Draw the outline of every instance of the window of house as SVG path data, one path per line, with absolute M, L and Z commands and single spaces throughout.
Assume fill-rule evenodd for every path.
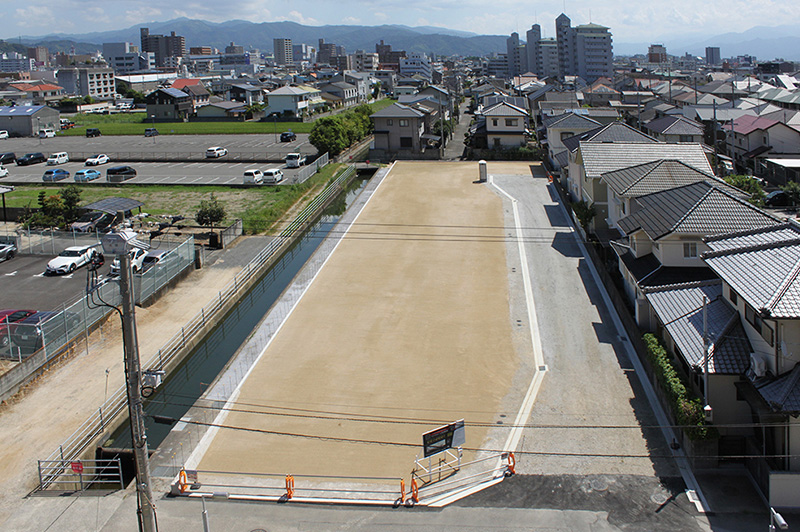
M 745 304 L 745 318 L 770 346 L 774 346 L 774 332 L 762 319 L 753 307 L 748 304 Z
M 387 119 L 386 124 L 387 122 L 387 126 L 392 126 L 393 124 L 393 120 L 391 119 Z
M 562 132 L 560 136 L 560 137 L 562 141 L 575 135 L 571 132 Z
M 692 142 L 692 136 L 690 135 L 680 135 L 679 138 L 679 142 Z
M 697 243 L 687 243 L 689 242 L 683 244 L 684 252 L 684 258 L 697 258 Z
M 518 119 L 505 119 L 505 125 L 508 127 L 513 127 L 517 126 Z
M 492 119 L 492 125 L 494 126 L 498 126 L 498 120 L 496 119 Z
M 400 147 L 403 148 L 412 148 L 413 144 L 412 139 L 411 137 L 400 137 Z
M 729 299 L 734 306 L 738 306 L 738 295 L 733 289 L 729 287 Z
M 409 121 L 406 119 L 400 119 L 399 122 L 399 126 L 402 127 L 408 127 L 409 125 Z

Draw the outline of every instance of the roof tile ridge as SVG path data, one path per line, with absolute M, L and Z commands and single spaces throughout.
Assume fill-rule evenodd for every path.
M 800 262 L 797 262 L 792 269 L 767 303 L 766 302 L 765 308 L 771 312 L 786 293 L 789 288 L 797 279 L 800 274 Z
M 692 281 L 681 283 L 648 287 L 642 287 L 641 289 L 643 293 L 654 293 L 672 290 L 688 288 L 697 288 L 705 286 L 721 285 L 721 279 L 708 279 L 706 280 Z
M 775 230 L 779 230 L 791 227 L 792 223 L 787 221 L 770 226 L 766 226 L 757 228 L 743 230 L 709 236 L 704 238 L 704 242 L 714 242 L 726 239 L 769 232 Z
M 762 251 L 770 249 L 776 249 L 791 246 L 800 245 L 800 237 L 778 242 L 773 242 L 763 243 L 740 247 L 724 249 L 716 251 L 711 251 L 703 253 L 701 257 L 702 259 L 712 258 L 739 253 L 744 253 L 756 251 Z
M 800 379 L 800 365 L 796 365 L 790 374 L 785 387 L 782 391 L 780 398 L 779 404 L 781 408 L 796 385 Z

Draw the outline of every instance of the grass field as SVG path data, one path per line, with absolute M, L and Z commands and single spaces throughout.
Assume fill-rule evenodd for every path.
M 257 233 L 266 231 L 287 212 L 290 207 L 308 191 L 327 182 L 342 165 L 331 164 L 301 185 L 268 186 L 245 188 L 235 188 L 220 186 L 157 186 L 127 185 L 115 187 L 97 186 L 81 186 L 81 204 L 85 205 L 109 197 L 120 196 L 137 200 L 143 203 L 142 211 L 152 215 L 171 214 L 193 219 L 201 200 L 206 199 L 213 193 L 224 205 L 226 210 L 226 219 L 221 225 L 227 225 L 237 218 L 243 219 L 245 233 Z M 42 190 L 48 195 L 55 195 L 63 187 L 30 185 L 18 185 L 13 192 L 6 194 L 6 204 L 10 207 L 38 207 L 38 195 Z
M 148 118 L 147 113 L 141 112 L 132 113 L 117 113 L 108 115 L 94 114 L 78 114 L 73 117 L 76 127 L 72 129 L 59 132 L 62 136 L 84 136 L 86 127 L 95 127 L 100 129 L 102 134 L 116 136 L 122 135 L 143 136 L 145 128 L 156 127 L 161 135 L 210 135 L 233 134 L 272 134 L 290 130 L 296 133 L 310 133 L 315 122 L 274 122 L 270 121 L 242 122 L 156 122 L 155 126 Z M 383 99 L 368 105 L 376 112 L 392 104 L 395 100 Z

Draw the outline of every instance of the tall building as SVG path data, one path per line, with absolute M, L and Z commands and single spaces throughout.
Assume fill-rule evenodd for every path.
M 308 62 L 309 63 L 315 63 L 317 60 L 317 55 L 316 50 L 313 46 L 306 44 L 297 44 L 292 46 L 293 52 L 293 61 L 296 63 Z
M 720 65 L 722 64 L 720 52 L 720 47 L 706 47 L 705 51 L 706 63 L 709 65 Z
M 414 53 L 410 53 L 408 57 L 400 59 L 399 68 L 399 72 L 401 76 L 410 77 L 416 74 L 419 74 L 429 81 L 432 77 L 432 71 L 429 59 L 426 54 Z
M 667 63 L 667 54 L 666 47 L 662 44 L 651 44 L 648 49 L 648 63 Z
M 558 75 L 562 79 L 566 76 L 579 76 L 589 83 L 600 77 L 613 77 L 613 51 L 612 36 L 607 27 L 591 23 L 578 26 L 573 29 L 570 18 L 562 13 L 556 20 L 556 37 L 558 61 Z
M 554 77 L 558 77 L 559 67 L 558 44 L 556 38 L 546 38 L 539 41 L 539 52 L 540 64 L 539 71 L 535 73 L 541 78 Z
M 293 47 L 291 39 L 281 38 L 273 39 L 274 60 L 276 65 L 285 65 L 293 63 Z
M 528 60 L 525 44 L 520 43 L 519 36 L 515 31 L 506 41 L 507 47 L 508 75 L 509 77 L 518 76 L 527 72 L 528 70 Z
M 357 50 L 351 57 L 352 67 L 358 72 L 365 72 L 378 70 L 379 64 L 379 57 L 378 53 L 365 52 L 364 50 Z
M 535 23 L 526 33 L 526 49 L 528 66 L 528 70 L 540 77 L 542 77 L 541 51 L 540 47 L 541 37 L 541 26 Z
M 149 34 L 149 28 L 140 28 L 141 52 L 150 52 L 154 54 L 157 67 L 164 67 L 168 58 L 174 58 L 186 56 L 185 37 L 176 35 L 174 31 L 168 36 L 157 34 Z M 174 61 L 169 62 L 174 63 Z
M 118 75 L 155 70 L 156 65 L 155 58 L 155 54 L 151 52 L 139 52 L 137 47 L 130 43 L 125 42 L 121 43 L 103 43 L 103 56 L 107 63 L 114 71 Z
M 231 54 L 240 55 L 244 54 L 244 47 L 240 45 L 235 45 L 235 43 L 231 41 L 230 45 L 226 46 L 224 54 Z
M 563 12 L 556 20 L 556 36 L 558 48 L 559 66 L 559 75 L 562 79 L 564 76 L 575 75 L 576 71 L 575 64 L 575 45 L 574 30 L 571 26 L 571 21 Z
M 46 46 L 38 46 L 36 47 L 29 47 L 27 50 L 27 55 L 29 59 L 33 59 L 37 65 L 46 66 L 49 64 L 49 52 Z
M 63 87 L 66 93 L 90 97 L 101 100 L 113 100 L 116 94 L 115 77 L 114 71 L 110 68 L 60 68 L 57 73 L 57 80 L 59 85 Z

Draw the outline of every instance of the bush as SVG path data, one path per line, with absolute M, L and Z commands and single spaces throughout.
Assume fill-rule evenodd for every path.
M 700 399 L 689 397 L 689 391 L 672 364 L 666 350 L 655 335 L 649 333 L 642 336 L 646 347 L 647 354 L 659 385 L 666 395 L 671 409 L 679 425 L 692 427 L 683 428 L 691 440 L 713 439 L 718 437 L 717 430 L 706 424 L 702 405 Z

